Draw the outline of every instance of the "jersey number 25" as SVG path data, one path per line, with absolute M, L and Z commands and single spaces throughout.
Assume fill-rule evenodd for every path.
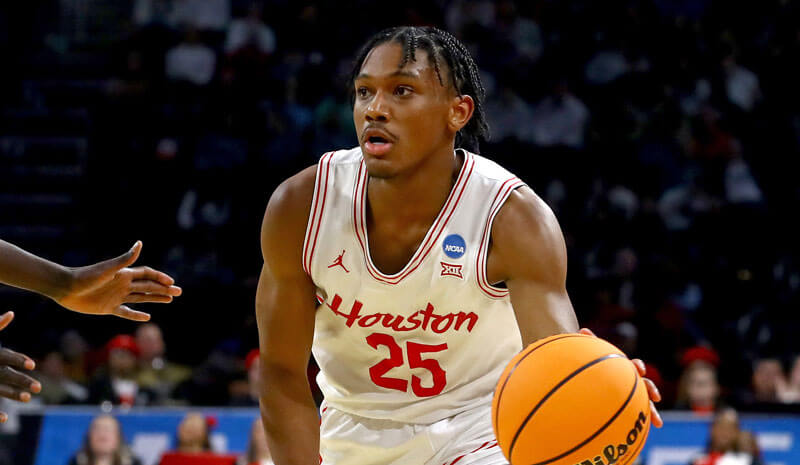
M 411 376 L 411 387 L 414 394 L 419 397 L 428 397 L 440 394 L 447 384 L 446 373 L 437 361 L 432 359 L 423 359 L 421 354 L 439 352 L 448 349 L 447 343 L 435 345 L 422 344 L 408 341 L 406 345 L 406 352 L 408 356 L 408 363 L 410 368 L 422 368 L 428 370 L 432 375 L 433 385 L 429 387 L 422 386 L 422 379 L 415 375 Z M 404 392 L 408 392 L 408 380 L 384 376 L 387 372 L 404 364 L 403 350 L 391 335 L 380 333 L 373 333 L 366 338 L 367 343 L 373 348 L 377 350 L 380 345 L 389 348 L 389 357 L 370 367 L 369 371 L 371 380 L 378 386 Z

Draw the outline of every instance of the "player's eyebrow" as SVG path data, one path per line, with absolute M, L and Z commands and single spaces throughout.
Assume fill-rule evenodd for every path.
M 401 69 L 394 72 L 388 75 L 388 77 L 404 77 L 416 79 L 420 79 L 418 74 L 407 71 Z M 355 80 L 364 79 L 369 79 L 373 78 L 373 76 L 365 73 L 361 73 L 356 76 Z

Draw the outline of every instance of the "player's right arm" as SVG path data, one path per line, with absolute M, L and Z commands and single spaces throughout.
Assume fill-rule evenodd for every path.
M 268 204 L 262 226 L 261 243 L 264 262 L 259 281 L 256 299 L 256 308 L 260 345 L 260 406 L 269 447 L 276 465 L 319 465 L 319 418 L 307 378 L 307 366 L 310 356 L 313 337 L 315 310 L 315 286 L 302 267 L 302 248 L 313 194 L 316 168 L 311 167 L 284 182 L 274 192 Z

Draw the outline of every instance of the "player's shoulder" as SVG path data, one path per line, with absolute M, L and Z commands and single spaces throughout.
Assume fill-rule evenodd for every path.
M 493 219 L 491 235 L 494 249 L 507 250 L 510 256 L 516 256 L 524 250 L 536 255 L 541 255 L 543 251 L 560 253 L 563 236 L 557 219 L 551 208 L 528 186 L 512 173 L 491 159 L 475 154 L 469 154 L 475 162 L 475 170 L 483 179 L 500 187 L 505 186 L 512 190 Z
M 518 179 L 515 175 L 499 164 L 489 158 L 470 152 L 466 152 L 474 164 L 473 175 L 476 175 L 488 181 L 505 182 L 510 179 Z
M 361 159 L 360 147 L 350 149 L 336 150 L 324 153 L 320 158 L 317 164 L 310 166 L 282 182 L 275 190 L 271 196 L 268 206 L 267 211 L 274 210 L 278 217 L 295 214 L 307 219 L 312 203 L 313 196 L 315 191 L 318 173 L 323 169 L 327 169 L 331 166 L 360 163 Z
M 314 191 L 317 171 L 317 164 L 306 168 L 285 180 L 272 192 L 267 208 L 267 216 L 279 220 L 299 214 L 305 211 L 306 215 L 310 209 Z
M 556 228 L 560 231 L 556 217 L 550 206 L 531 189 L 526 184 L 512 191 L 495 218 L 495 225 L 501 228 L 506 226 L 510 229 L 524 227 L 526 231 L 533 233 L 546 233 Z
M 552 209 L 530 188 L 523 185 L 512 192 L 496 216 L 492 225 L 492 251 L 500 256 L 506 264 L 510 275 L 531 274 L 551 274 L 559 277 L 566 268 L 566 248 L 564 238 L 559 223 Z

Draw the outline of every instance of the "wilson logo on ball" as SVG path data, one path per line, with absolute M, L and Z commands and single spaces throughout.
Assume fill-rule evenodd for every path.
M 640 411 L 632 429 L 628 433 L 623 442 L 615 446 L 612 443 L 604 447 L 601 455 L 596 456 L 592 459 L 583 460 L 575 465 L 612 465 L 618 463 L 635 443 L 642 432 L 647 421 L 647 417 Z
M 465 254 L 466 250 L 466 244 L 464 240 L 460 235 L 456 234 L 451 234 L 444 239 L 443 244 L 443 250 L 446 255 L 452 259 L 456 259 L 461 257 Z

